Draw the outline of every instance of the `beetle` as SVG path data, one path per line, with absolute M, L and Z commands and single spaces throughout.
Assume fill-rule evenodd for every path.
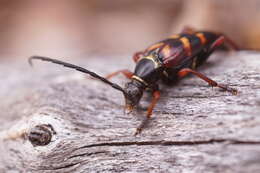
M 237 94 L 237 90 L 222 84 L 220 84 L 201 73 L 195 70 L 200 66 L 201 66 L 216 49 L 221 47 L 235 49 L 233 50 L 238 50 L 238 48 L 234 42 L 224 35 L 220 33 L 205 31 L 196 31 L 190 28 L 186 28 L 179 34 L 173 35 L 166 39 L 153 44 L 144 50 L 136 53 L 132 56 L 136 64 L 134 72 L 125 69 L 114 72 L 105 77 L 99 75 L 82 67 L 67 63 L 59 60 L 41 56 L 33 56 L 29 58 L 29 62 L 32 66 L 32 60 L 36 59 L 50 62 L 62 65 L 66 67 L 75 69 L 84 73 L 86 73 L 99 80 L 122 92 L 125 98 L 125 109 L 127 113 L 129 113 L 136 108 L 145 90 L 149 88 L 152 92 L 152 100 L 146 112 L 146 117 L 138 127 L 135 133 L 135 135 L 139 134 L 146 125 L 151 117 L 154 108 L 160 97 L 158 81 L 162 81 L 167 84 L 171 84 L 188 75 L 188 74 L 192 74 L 207 82 L 211 87 L 218 87 L 235 95 Z M 126 83 L 124 88 L 108 80 L 108 79 L 121 73 L 131 80 Z

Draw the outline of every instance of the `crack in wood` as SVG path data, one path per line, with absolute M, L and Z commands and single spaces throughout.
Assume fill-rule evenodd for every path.
M 74 155 L 73 155 L 67 158 L 69 159 L 76 158 L 76 157 L 89 156 L 97 154 L 105 154 L 109 152 L 107 151 L 96 151 L 98 152 L 85 153 Z
M 37 171 L 40 170 L 47 170 L 45 171 L 50 170 L 63 170 L 64 172 L 64 169 L 67 169 L 80 164 L 85 161 L 81 161 L 79 162 L 73 163 L 62 166 L 55 167 L 51 167 L 45 168 L 45 167 L 37 169 Z
M 88 148 L 103 146 L 127 146 L 136 145 L 140 146 L 149 145 L 156 145 L 167 146 L 171 145 L 178 146 L 201 145 L 219 143 L 225 143 L 237 145 L 241 145 L 245 144 L 252 145 L 260 145 L 260 141 L 245 141 L 241 140 L 225 139 L 208 139 L 210 140 L 191 141 L 166 141 L 162 140 L 158 141 L 143 141 L 125 142 L 115 142 L 99 143 L 87 145 L 84 146 L 77 149 Z

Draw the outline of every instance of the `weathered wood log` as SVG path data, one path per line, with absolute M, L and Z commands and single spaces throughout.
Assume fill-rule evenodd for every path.
M 0 172 L 60 172 L 164 172 L 260 172 L 260 54 L 255 52 L 238 52 L 236 53 L 215 53 L 200 71 L 219 82 L 227 84 L 238 89 L 238 95 L 235 96 L 217 89 L 213 89 L 199 79 L 193 76 L 188 77 L 172 87 L 162 85 L 162 97 L 155 109 L 152 120 L 147 128 L 138 136 L 134 136 L 135 129 L 144 117 L 144 112 L 139 111 L 131 115 L 124 115 L 123 110 L 124 98 L 120 93 L 100 82 L 89 78 L 78 72 L 47 63 L 36 63 L 32 70 L 25 61 L 13 62 L 1 62 L 0 67 L 0 97 L 1 101 L 0 110 L 0 153 Z M 134 65 L 129 58 L 123 56 L 118 58 L 102 59 L 93 57 L 87 60 L 80 58 L 69 61 L 104 75 L 120 68 L 126 68 L 133 69 Z M 121 75 L 112 80 L 122 85 L 128 80 Z M 148 93 L 140 104 L 145 107 L 150 98 Z M 33 135 L 39 135 L 39 131 L 49 132 L 39 140 Z M 106 61 L 104 64 L 99 61 Z

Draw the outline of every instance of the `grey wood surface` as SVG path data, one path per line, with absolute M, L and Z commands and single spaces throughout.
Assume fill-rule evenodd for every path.
M 124 99 L 120 92 L 114 90 L 101 82 L 88 78 L 84 74 L 52 64 L 43 62 L 35 62 L 34 68 L 30 68 L 25 60 L 13 61 L 2 61 L 0 65 L 0 124 L 0 173 L 32 172 L 57 173 L 73 172 L 77 173 L 84 172 L 235 172 L 260 172 L 260 54 L 255 52 L 234 52 L 230 53 L 215 53 L 199 71 L 221 83 L 227 84 L 239 90 L 237 97 L 219 89 L 210 87 L 203 81 L 193 76 L 188 77 L 171 87 L 161 85 L 162 97 L 154 111 L 153 118 L 148 127 L 138 136 L 133 136 L 135 129 L 143 119 L 145 112 L 139 111 L 127 116 L 123 113 Z M 128 68 L 133 70 L 134 64 L 129 56 L 118 56 L 116 57 L 98 57 L 69 59 L 69 62 L 77 64 L 104 75 L 121 68 Z M 41 146 L 34 146 L 28 139 L 29 132 L 38 125 L 47 124 L 53 127 L 51 142 L 47 145 Z M 122 85 L 128 80 L 120 75 L 112 80 Z M 143 107 L 147 106 L 151 97 L 146 93 L 141 103 Z

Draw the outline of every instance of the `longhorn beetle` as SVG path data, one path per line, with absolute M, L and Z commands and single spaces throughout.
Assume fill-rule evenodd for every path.
M 139 134 L 145 126 L 150 118 L 153 110 L 160 97 L 159 87 L 157 83 L 160 79 L 167 84 L 171 84 L 184 77 L 189 74 L 192 74 L 207 82 L 211 87 L 218 87 L 235 95 L 237 94 L 237 90 L 218 83 L 199 72 L 195 71 L 196 68 L 203 64 L 212 53 L 218 48 L 223 47 L 238 50 L 237 46 L 232 41 L 222 34 L 218 33 L 203 31 L 199 31 L 197 32 L 190 28 L 186 28 L 179 34 L 173 35 L 166 39 L 156 43 L 144 50 L 134 54 L 133 59 L 135 61 L 136 65 L 134 72 L 125 69 L 114 72 L 104 78 L 93 72 L 81 67 L 54 59 L 40 56 L 33 56 L 29 58 L 29 62 L 32 66 L 32 60 L 38 59 L 62 65 L 66 67 L 75 69 L 81 72 L 86 73 L 102 81 L 117 90 L 121 91 L 125 98 L 125 109 L 127 113 L 130 113 L 138 104 L 142 96 L 145 89 L 150 89 L 152 92 L 153 98 L 147 110 L 146 117 L 138 127 L 135 134 Z M 124 88 L 107 80 L 120 73 L 121 73 L 131 80 L 127 83 L 126 83 Z

